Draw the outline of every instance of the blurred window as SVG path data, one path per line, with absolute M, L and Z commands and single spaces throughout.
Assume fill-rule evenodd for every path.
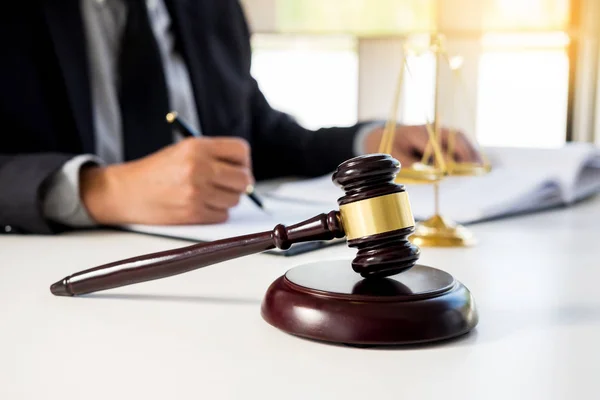
M 358 47 L 359 40 L 394 37 L 402 40 L 436 31 L 444 34 L 449 45 L 460 53 L 460 49 L 477 48 L 464 54 L 465 64 L 473 64 L 476 72 L 461 76 L 467 89 L 466 105 L 472 113 L 474 133 L 483 145 L 535 146 L 552 147 L 565 143 L 569 86 L 569 0 L 243 0 L 253 33 L 253 73 L 272 106 L 294 115 L 301 123 L 310 128 L 333 125 L 347 125 L 356 122 L 358 114 L 358 85 L 360 72 Z M 435 73 L 435 59 L 430 56 L 410 56 L 409 63 L 413 75 L 406 75 L 402 108 L 402 121 L 406 123 L 421 123 L 433 115 Z M 389 105 L 380 110 L 382 117 L 387 117 L 391 99 Z M 396 75 L 389 77 L 391 86 L 395 84 Z M 442 80 L 438 85 L 449 85 L 453 83 Z

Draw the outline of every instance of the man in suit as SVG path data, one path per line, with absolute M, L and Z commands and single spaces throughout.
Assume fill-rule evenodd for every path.
M 339 163 L 360 153 L 376 151 L 382 129 L 365 122 L 349 127 L 333 127 L 313 131 L 305 129 L 288 116 L 271 108 L 250 73 L 250 34 L 238 0 L 39 0 L 13 4 L 13 12 L 0 15 L 0 40 L 4 58 L 0 66 L 0 118 L 4 126 L 0 141 L 0 230 L 8 231 L 47 233 L 100 224 L 144 223 L 153 224 L 212 223 L 227 220 L 227 211 L 238 202 L 247 185 L 257 180 L 285 176 L 314 176 L 331 172 Z M 394 155 L 405 165 L 412 163 L 423 150 L 427 137 L 422 127 L 398 127 L 403 133 L 394 148 Z M 201 138 L 183 139 L 165 123 L 165 114 L 174 109 L 203 134 Z M 463 135 L 458 142 L 456 158 L 468 161 L 478 156 Z

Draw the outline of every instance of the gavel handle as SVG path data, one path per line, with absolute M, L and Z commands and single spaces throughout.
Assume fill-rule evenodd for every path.
M 58 296 L 74 296 L 163 278 L 187 272 L 224 261 L 276 248 L 285 250 L 295 243 L 318 240 L 329 240 L 343 237 L 344 233 L 338 211 L 333 211 L 327 214 L 322 214 L 289 227 L 279 224 L 271 231 L 264 232 L 193 245 L 177 249 L 144 255 L 110 263 L 75 273 L 51 285 L 51 293 Z

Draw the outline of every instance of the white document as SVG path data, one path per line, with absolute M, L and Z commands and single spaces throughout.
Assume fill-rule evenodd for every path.
M 440 183 L 440 202 L 442 215 L 464 224 L 569 204 L 592 194 L 600 193 L 600 148 L 585 144 L 572 144 L 560 149 L 491 148 L 485 150 L 493 166 L 492 173 L 477 177 L 451 177 Z M 338 209 L 337 200 L 344 195 L 343 190 L 332 183 L 331 174 L 318 178 L 285 183 L 262 195 L 266 213 L 244 196 L 239 205 L 231 210 L 229 220 L 222 224 L 165 226 L 143 225 L 127 225 L 123 229 L 150 234 L 199 241 L 211 241 L 271 230 L 278 224 L 292 225 L 321 214 Z M 422 220 L 434 215 L 434 194 L 432 185 L 406 185 L 411 207 L 416 220 Z M 296 245 L 296 251 L 302 252 L 301 248 Z
M 472 177 L 450 177 L 440 183 L 440 213 L 460 223 L 469 223 L 569 204 L 593 194 L 600 192 L 600 149 L 590 144 L 574 143 L 558 149 L 500 148 L 487 148 L 485 152 L 493 167 L 492 172 L 484 176 Z M 287 183 L 280 186 L 269 194 L 272 198 L 302 200 L 307 203 L 328 205 L 336 203 L 336 199 L 344 195 L 343 191 L 332 183 L 331 174 L 316 179 Z M 415 220 L 423 220 L 434 214 L 434 190 L 432 185 L 406 185 Z
M 245 196 L 242 196 L 240 203 L 230 211 L 229 219 L 226 223 L 199 225 L 179 225 L 175 226 L 153 225 L 128 225 L 123 227 L 124 229 L 149 234 L 199 241 L 211 241 L 272 230 L 278 224 L 290 225 L 301 222 L 322 213 L 326 213 L 336 209 L 319 204 L 306 204 L 295 202 L 284 202 L 276 199 L 262 198 L 266 212 L 261 209 Z

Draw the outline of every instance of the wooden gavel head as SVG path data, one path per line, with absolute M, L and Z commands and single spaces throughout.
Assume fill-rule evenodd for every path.
M 413 267 L 421 254 L 419 248 L 408 241 L 407 237 L 414 232 L 415 223 L 408 196 L 403 185 L 395 184 L 395 178 L 400 169 L 400 162 L 386 154 L 369 154 L 351 159 L 339 165 L 332 178 L 333 182 L 344 190 L 345 196 L 338 199 L 340 220 L 349 247 L 357 248 L 358 252 L 352 263 L 353 270 L 365 278 L 379 278 L 397 274 Z

